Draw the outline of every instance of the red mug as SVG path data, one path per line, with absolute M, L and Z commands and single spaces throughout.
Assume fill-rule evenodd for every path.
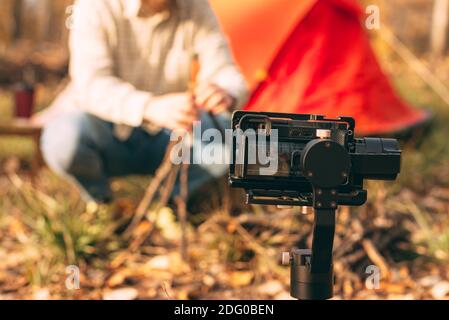
M 32 115 L 34 107 L 34 101 L 35 91 L 33 86 L 21 83 L 14 86 L 15 109 L 15 116 L 19 118 L 24 118 L 29 119 Z

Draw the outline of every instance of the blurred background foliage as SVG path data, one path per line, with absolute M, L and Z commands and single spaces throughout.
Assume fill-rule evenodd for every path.
M 45 169 L 36 177 L 29 176 L 30 161 L 33 155 L 31 142 L 24 138 L 0 137 L 0 298 L 125 298 L 288 298 L 288 268 L 279 267 L 278 260 L 279 253 L 297 245 L 303 246 L 310 242 L 311 216 L 303 216 L 295 209 L 280 210 L 275 208 L 243 205 L 242 195 L 238 192 L 205 194 L 203 199 L 197 199 L 197 213 L 189 218 L 189 263 L 182 261 L 178 252 L 180 233 L 176 215 L 169 209 L 148 213 L 148 224 L 135 232 L 145 234 L 150 225 L 156 226 L 150 237 L 138 247 L 123 236 L 122 231 L 131 217 L 148 182 L 148 178 L 134 177 L 114 181 L 113 187 L 118 199 L 113 205 L 94 210 L 85 206 L 74 188 Z M 449 108 L 415 72 L 409 62 L 401 59 L 392 47 L 383 40 L 382 28 L 369 34 L 380 61 L 403 97 L 414 105 L 427 108 L 435 114 L 435 120 L 429 132 L 419 134 L 404 142 L 403 171 L 397 183 L 370 182 L 369 204 L 359 209 L 341 208 L 336 234 L 335 249 L 337 280 L 337 298 L 375 299 L 380 298 L 429 299 L 449 296 Z M 68 59 L 66 21 L 71 0 L 1 0 L 0 8 L 0 122 L 12 118 L 12 96 L 9 87 L 28 65 L 37 71 L 37 109 L 46 108 L 64 84 Z M 388 27 L 413 54 L 448 87 L 449 83 L 449 62 L 447 48 L 434 47 L 432 37 L 435 0 L 363 0 L 364 5 L 377 4 L 381 9 L 382 26 Z M 66 267 L 73 263 L 81 268 L 81 290 L 70 291 L 65 288 Z M 382 272 L 381 288 L 371 291 L 365 287 L 366 267 L 372 264 L 379 266 Z M 445 28 L 439 37 L 448 38 Z M 226 189 L 224 180 L 218 188 Z

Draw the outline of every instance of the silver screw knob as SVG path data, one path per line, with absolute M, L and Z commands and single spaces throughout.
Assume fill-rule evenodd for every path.
M 321 139 L 330 139 L 332 134 L 331 130 L 323 129 L 317 129 L 316 132 L 316 136 Z
M 282 257 L 281 261 L 282 265 L 289 265 L 290 263 L 290 261 L 291 257 L 290 252 L 284 252 L 282 253 Z
M 302 206 L 301 209 L 301 211 L 300 211 L 302 215 L 309 215 L 314 213 L 314 209 L 312 207 Z

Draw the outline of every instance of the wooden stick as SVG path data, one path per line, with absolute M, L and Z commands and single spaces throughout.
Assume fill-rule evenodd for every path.
M 183 164 L 181 169 L 180 180 L 180 196 L 176 198 L 178 212 L 178 216 L 180 221 L 181 229 L 181 237 L 180 250 L 181 256 L 186 262 L 188 259 L 188 253 L 187 230 L 187 209 L 188 187 L 188 172 L 189 164 Z
M 157 215 L 161 209 L 167 205 L 170 196 L 177 178 L 179 171 L 179 166 L 172 166 L 172 169 L 167 176 L 166 180 L 162 183 L 164 184 L 161 188 L 160 196 L 161 198 L 155 209 Z M 154 224 L 152 226 L 136 239 L 132 242 L 130 246 L 130 250 L 133 251 L 137 248 L 140 247 L 143 242 L 151 235 L 154 230 Z M 156 218 L 157 221 L 157 216 Z
M 197 54 L 192 55 L 192 59 L 190 67 L 190 81 L 189 90 L 194 104 L 195 96 L 195 88 L 197 87 L 198 83 L 198 78 L 200 71 L 201 66 L 200 65 L 199 58 Z M 223 139 L 225 136 L 225 131 L 223 127 L 216 117 L 212 112 L 207 112 L 210 117 L 215 128 L 219 130 L 222 135 Z
M 153 200 L 157 191 L 158 191 L 161 184 L 166 178 L 172 169 L 172 164 L 170 159 L 170 155 L 173 148 L 175 142 L 171 142 L 167 148 L 167 150 L 164 156 L 164 159 L 161 165 L 156 172 L 156 173 L 147 189 L 143 198 L 139 204 L 136 213 L 127 229 L 124 231 L 125 236 L 131 235 L 133 231 L 141 221 L 144 217 L 148 208 Z
M 187 213 L 188 181 L 188 171 L 189 165 L 185 164 L 174 166 L 171 161 L 170 156 L 174 146 L 178 142 L 171 142 L 168 147 L 161 165 L 157 171 L 137 209 L 136 214 L 131 223 L 125 232 L 125 235 L 131 235 L 134 230 L 144 217 L 147 210 L 154 198 L 157 191 L 161 189 L 161 185 L 165 182 L 163 189 L 162 187 L 161 197 L 158 209 L 167 204 L 170 195 L 173 189 L 179 170 L 181 171 L 180 182 L 180 195 L 176 200 L 181 227 L 182 236 L 181 243 L 181 254 L 183 258 L 187 259 L 187 238 L 186 233 L 187 217 Z M 195 89 L 197 85 L 198 77 L 200 70 L 198 55 L 193 55 L 190 67 L 189 91 L 191 96 L 191 103 L 195 103 Z M 141 239 L 141 243 L 147 238 L 152 231 L 152 227 Z
M 188 189 L 188 176 L 189 164 L 181 164 L 180 183 L 180 195 L 176 198 L 178 216 L 180 221 L 181 227 L 181 234 L 180 253 L 183 260 L 187 261 L 188 259 L 187 227 L 187 211 Z M 191 102 L 195 107 L 195 90 L 198 84 L 198 78 L 200 71 L 200 64 L 198 55 L 194 54 L 191 61 L 190 68 L 190 76 L 189 91 L 191 98 Z M 193 138 L 191 139 L 192 143 L 193 143 Z
M 193 54 L 191 59 L 190 66 L 190 72 L 189 87 L 189 91 L 193 98 L 195 95 L 195 90 L 198 84 L 198 79 L 200 71 L 200 65 L 199 58 L 198 54 Z
M 362 245 L 366 253 L 372 262 L 380 269 L 382 276 L 388 278 L 390 274 L 390 269 L 385 259 L 379 252 L 370 239 L 366 239 L 362 241 Z

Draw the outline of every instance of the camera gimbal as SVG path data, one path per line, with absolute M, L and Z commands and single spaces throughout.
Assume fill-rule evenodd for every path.
M 329 119 L 324 116 L 244 112 L 240 111 L 233 114 L 233 129 L 240 132 L 234 136 L 233 149 L 233 161 L 230 170 L 230 182 L 232 187 L 244 188 L 247 194 L 247 204 L 259 204 L 313 207 L 314 213 L 313 239 L 311 249 L 294 249 L 282 259 L 291 266 L 291 295 L 298 299 L 311 300 L 328 299 L 333 296 L 333 283 L 334 279 L 332 257 L 336 210 L 339 205 L 361 206 L 367 201 L 367 193 L 363 186 L 364 179 L 387 180 L 395 180 L 400 170 L 401 152 L 395 139 L 368 138 L 358 139 L 354 137 L 355 122 L 352 118 L 344 117 L 336 119 Z M 279 170 L 266 175 L 260 173 L 264 165 L 259 163 L 250 163 L 249 157 L 263 142 L 273 143 L 273 135 L 277 137 L 276 159 L 279 163 Z M 250 138 L 257 131 L 257 139 Z

